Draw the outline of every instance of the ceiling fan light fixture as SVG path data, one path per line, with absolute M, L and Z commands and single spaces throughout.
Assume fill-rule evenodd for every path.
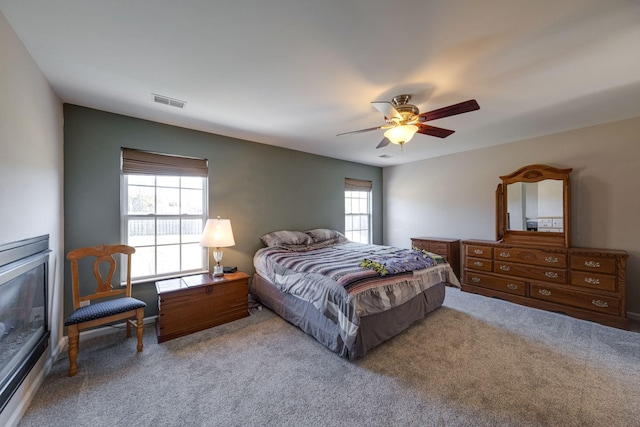
M 412 138 L 418 130 L 418 126 L 414 125 L 403 125 L 390 128 L 383 134 L 388 139 L 394 144 L 402 145 L 412 139 Z

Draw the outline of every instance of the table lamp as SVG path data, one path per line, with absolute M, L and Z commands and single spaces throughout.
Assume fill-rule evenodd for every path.
M 217 219 L 208 219 L 203 231 L 200 243 L 201 246 L 209 248 L 215 248 L 213 252 L 213 256 L 216 262 L 215 266 L 209 271 L 215 276 L 223 276 L 223 268 L 220 262 L 223 256 L 223 252 L 221 248 L 235 245 L 231 224 L 229 219 L 221 219 L 218 215 Z

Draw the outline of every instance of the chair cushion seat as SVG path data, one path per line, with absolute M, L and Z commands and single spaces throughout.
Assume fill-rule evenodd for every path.
M 129 297 L 125 297 L 91 304 L 80 308 L 74 311 L 66 320 L 64 325 L 67 326 L 106 317 L 136 309 L 146 307 L 146 303 L 137 299 Z

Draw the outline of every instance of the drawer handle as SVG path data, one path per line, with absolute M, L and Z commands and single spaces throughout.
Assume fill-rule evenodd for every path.
M 558 278 L 558 273 L 554 272 L 545 272 L 545 276 L 551 278 Z
M 596 278 L 595 278 L 588 277 L 584 279 L 585 282 L 589 284 L 595 285 L 599 285 L 600 284 L 600 280 Z
M 512 290 L 517 290 L 518 288 L 518 286 L 514 284 L 511 284 L 511 283 L 507 285 L 507 289 L 508 288 Z
M 501 252 L 499 255 L 504 258 L 508 258 L 510 257 L 510 253 L 508 252 Z
M 484 251 L 480 249 L 476 249 L 475 248 L 474 253 L 479 255 L 484 254 Z
M 551 291 L 545 289 L 541 289 L 538 291 L 541 295 L 545 296 L 549 296 L 551 295 Z
M 500 270 L 505 271 L 510 271 L 510 266 L 505 265 L 501 265 L 500 268 Z
M 545 260 L 546 262 L 553 263 L 558 263 L 559 261 L 560 260 L 556 257 L 546 257 Z
M 584 262 L 585 266 L 592 268 L 600 268 L 600 263 L 595 261 L 586 261 Z
M 476 261 L 475 260 L 474 265 L 478 267 L 482 267 L 484 264 L 485 263 L 478 261 Z
M 608 307 L 608 303 L 604 301 L 598 300 L 592 300 L 592 304 L 595 306 L 602 308 L 606 308 Z
M 205 290 L 205 292 L 208 296 L 209 295 L 213 293 L 213 286 L 207 286 Z
M 472 277 L 471 280 L 476 283 L 482 282 L 481 281 L 481 279 L 477 277 Z

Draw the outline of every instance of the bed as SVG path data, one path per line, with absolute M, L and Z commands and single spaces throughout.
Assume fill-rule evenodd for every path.
M 253 259 L 256 272 L 250 286 L 250 293 L 261 303 L 314 338 L 332 351 L 351 360 L 363 357 L 372 348 L 398 334 L 442 305 L 444 301 L 446 284 L 459 288 L 460 284 L 451 267 L 442 256 L 423 251 L 351 242 L 336 230 L 315 229 L 307 231 L 277 231 L 261 236 L 265 247 L 257 251 Z

